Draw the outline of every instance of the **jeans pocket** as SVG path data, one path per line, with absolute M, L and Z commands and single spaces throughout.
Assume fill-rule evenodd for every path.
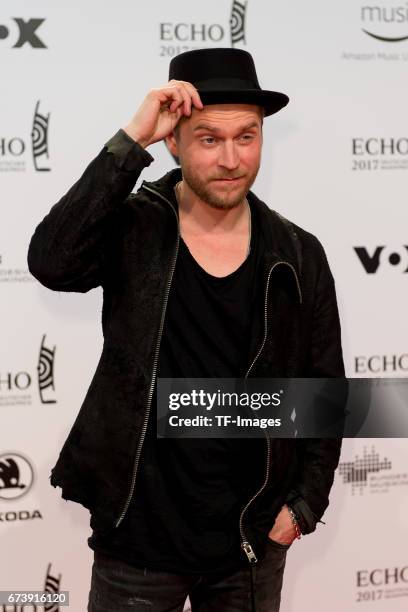
M 269 544 L 273 547 L 279 548 L 283 550 L 286 550 L 290 548 L 291 544 L 281 543 L 276 541 L 272 539 L 268 536 L 267 539 L 268 544 Z

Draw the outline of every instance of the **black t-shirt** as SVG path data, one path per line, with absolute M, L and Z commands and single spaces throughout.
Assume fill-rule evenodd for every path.
M 104 536 L 95 532 L 88 541 L 91 548 L 114 555 L 134 564 L 164 571 L 187 573 L 202 573 L 235 569 L 248 562 L 240 547 L 239 517 L 241 510 L 262 484 L 265 467 L 265 445 L 261 439 L 156 439 L 156 393 L 155 389 L 133 497 L 124 519 L 117 529 Z M 222 278 L 209 275 L 196 261 L 181 238 L 180 245 L 167 306 L 159 356 L 158 377 L 243 377 L 250 364 L 249 346 L 252 334 L 260 334 L 262 325 L 263 298 L 259 269 L 262 250 L 261 237 L 253 211 L 250 253 L 237 270 Z

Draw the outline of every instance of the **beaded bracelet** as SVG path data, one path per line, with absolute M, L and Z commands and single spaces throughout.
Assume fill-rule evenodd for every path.
M 297 519 L 295 514 L 293 510 L 290 506 L 287 506 L 292 522 L 295 528 L 296 536 L 297 540 L 301 538 L 301 533 Z

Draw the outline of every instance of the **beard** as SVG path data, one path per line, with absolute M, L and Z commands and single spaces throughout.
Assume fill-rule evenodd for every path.
M 236 185 L 232 184 L 231 187 L 226 184 L 220 185 L 217 190 L 217 182 L 213 179 L 228 178 L 235 178 L 243 174 L 237 174 L 229 176 L 225 174 L 222 176 L 212 176 L 204 180 L 196 170 L 180 160 L 183 179 L 192 191 L 204 202 L 213 208 L 226 210 L 234 208 L 242 203 L 255 180 L 259 169 L 259 164 L 250 174 L 246 174 L 240 183 L 239 189 Z

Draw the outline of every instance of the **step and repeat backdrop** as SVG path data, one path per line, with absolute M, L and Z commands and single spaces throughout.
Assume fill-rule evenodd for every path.
M 116 2 L 55 3 L 50 0 L 26 1 L 2 0 L 0 12 L 0 170 L 1 194 L 0 253 L 0 314 L 2 324 L 0 354 L 0 589 L 70 591 L 70 610 L 86 610 L 92 560 L 87 540 L 91 533 L 88 510 L 60 498 L 60 489 L 51 488 L 48 477 L 68 432 L 78 412 L 99 359 L 102 343 L 101 321 L 102 293 L 99 288 L 83 295 L 52 292 L 41 286 L 28 272 L 26 260 L 28 244 L 35 227 L 117 129 L 127 124 L 149 89 L 166 83 L 170 58 L 185 50 L 217 46 L 238 47 L 252 52 L 262 87 L 287 93 L 292 101 L 281 113 L 265 120 L 262 166 L 253 191 L 271 207 L 319 237 L 325 247 L 336 282 L 341 319 L 346 368 L 348 377 L 406 377 L 408 373 L 408 238 L 407 191 L 408 167 L 408 4 L 385 0 L 372 4 L 367 0 L 324 1 L 211 0 L 201 3 L 158 0 L 145 4 L 127 0 Z M 406 439 L 345 439 L 328 510 L 316 532 L 294 543 L 288 553 L 281 608 L 283 612 L 354 612 L 402 612 L 408 609 L 408 445 Z M 141 176 L 152 181 L 174 166 L 174 161 L 162 142 L 149 148 L 156 161 Z M 43 606 L 0 605 L 0 612 L 41 611 Z

